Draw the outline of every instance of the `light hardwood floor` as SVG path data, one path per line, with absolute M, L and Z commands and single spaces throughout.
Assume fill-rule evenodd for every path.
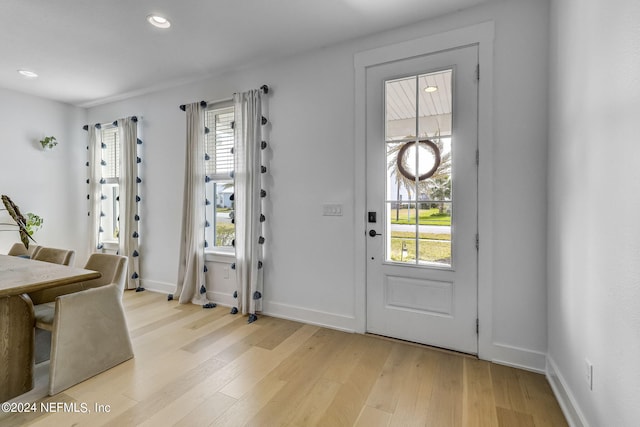
M 126 292 L 123 300 L 134 345 L 135 358 L 57 395 L 36 400 L 28 395 L 21 402 L 37 402 L 36 413 L 0 414 L 0 426 L 190 426 L 435 426 L 439 427 L 458 426 L 563 426 L 567 424 L 544 376 L 426 347 L 369 336 L 347 333 L 265 316 L 249 325 L 244 317 L 231 315 L 226 307 L 211 309 L 165 301 L 167 296 L 148 292 Z M 61 411 L 54 413 L 42 413 L 41 402 Z M 40 374 L 46 371 L 46 365 L 38 367 Z M 40 389 L 47 380 L 39 378 Z M 69 412 L 75 403 L 78 412 Z M 83 414 L 84 406 L 91 412 Z

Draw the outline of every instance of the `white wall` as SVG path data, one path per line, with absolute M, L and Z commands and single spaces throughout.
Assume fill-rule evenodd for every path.
M 6 194 L 16 203 L 23 213 L 32 212 L 44 218 L 43 228 L 36 232 L 34 236 L 39 245 L 75 249 L 77 263 L 84 265 L 86 247 L 82 225 L 86 217 L 85 197 L 83 193 L 85 182 L 85 132 L 81 129 L 86 119 L 86 110 L 5 89 L 0 90 L 0 194 Z M 12 244 L 19 241 L 18 233 L 2 231 L 0 235 L 0 253 L 6 253 Z M 54 135 L 59 144 L 51 150 L 43 150 L 39 139 Z M 4 210 L 0 215 L 0 222 L 13 222 Z M 0 230 L 12 227 L 0 226 Z
M 177 105 L 200 100 L 218 100 L 230 97 L 233 92 L 269 84 L 273 92 L 268 96 L 271 156 L 268 183 L 267 236 L 264 297 L 267 312 L 351 330 L 356 329 L 354 249 L 361 232 L 354 229 L 355 217 L 365 212 L 354 212 L 355 156 L 354 139 L 354 53 L 490 20 L 495 21 L 494 152 L 482 154 L 493 157 L 494 230 L 493 245 L 482 250 L 494 251 L 493 279 L 493 338 L 502 349 L 499 360 L 542 370 L 546 348 L 545 230 L 546 222 L 546 112 L 548 2 L 511 1 L 493 3 L 433 20 L 227 74 L 191 84 L 89 109 L 89 122 L 106 122 L 128 115 L 143 116 L 145 173 L 142 274 L 145 287 L 174 286 L 177 275 L 184 164 L 185 117 Z M 343 203 L 343 217 L 322 217 L 322 203 Z M 536 361 L 528 362 L 531 353 Z
M 640 407 L 637 403 L 640 391 L 640 146 L 638 137 L 640 112 L 640 3 L 635 0 L 605 1 L 553 0 L 551 12 L 552 32 L 549 145 L 548 322 L 550 372 L 569 405 L 573 406 L 575 423 L 596 426 L 636 426 L 640 419 Z M 593 391 L 589 391 L 586 381 L 585 358 L 594 365 Z

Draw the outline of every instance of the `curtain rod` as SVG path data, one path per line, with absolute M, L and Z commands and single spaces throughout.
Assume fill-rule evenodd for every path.
M 265 94 L 268 94 L 269 92 L 269 86 L 265 84 L 259 87 L 259 89 Z M 179 106 L 180 110 L 185 111 L 187 105 L 183 104 Z M 200 101 L 200 105 L 203 107 L 205 107 L 207 106 L 207 102 L 205 101 Z M 223 100 L 226 101 L 226 100 L 227 99 Z
M 137 116 L 132 116 L 131 119 L 134 122 L 138 122 L 138 120 Z M 98 123 L 94 125 L 97 129 L 101 129 L 101 125 L 102 124 Z M 89 125 L 84 125 L 83 128 L 83 130 L 88 131 L 89 127 Z M 112 125 L 117 126 L 117 120 L 111 123 L 114 124 Z

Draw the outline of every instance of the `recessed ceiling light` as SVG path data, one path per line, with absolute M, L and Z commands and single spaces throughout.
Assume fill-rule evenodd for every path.
M 424 89 L 425 92 L 430 93 L 436 92 L 438 89 L 438 87 L 436 86 L 426 86 Z
M 163 17 L 158 15 L 148 15 L 147 17 L 147 21 L 152 25 L 156 27 L 165 29 L 170 27 L 171 25 L 170 21 Z
M 17 70 L 17 72 L 24 77 L 29 78 L 37 78 L 38 76 L 39 75 L 34 72 L 29 70 L 24 69 L 21 69 Z

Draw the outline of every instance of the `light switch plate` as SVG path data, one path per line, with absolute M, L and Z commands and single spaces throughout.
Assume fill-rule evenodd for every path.
M 323 216 L 342 216 L 343 214 L 343 205 L 341 204 L 324 204 L 323 207 Z

